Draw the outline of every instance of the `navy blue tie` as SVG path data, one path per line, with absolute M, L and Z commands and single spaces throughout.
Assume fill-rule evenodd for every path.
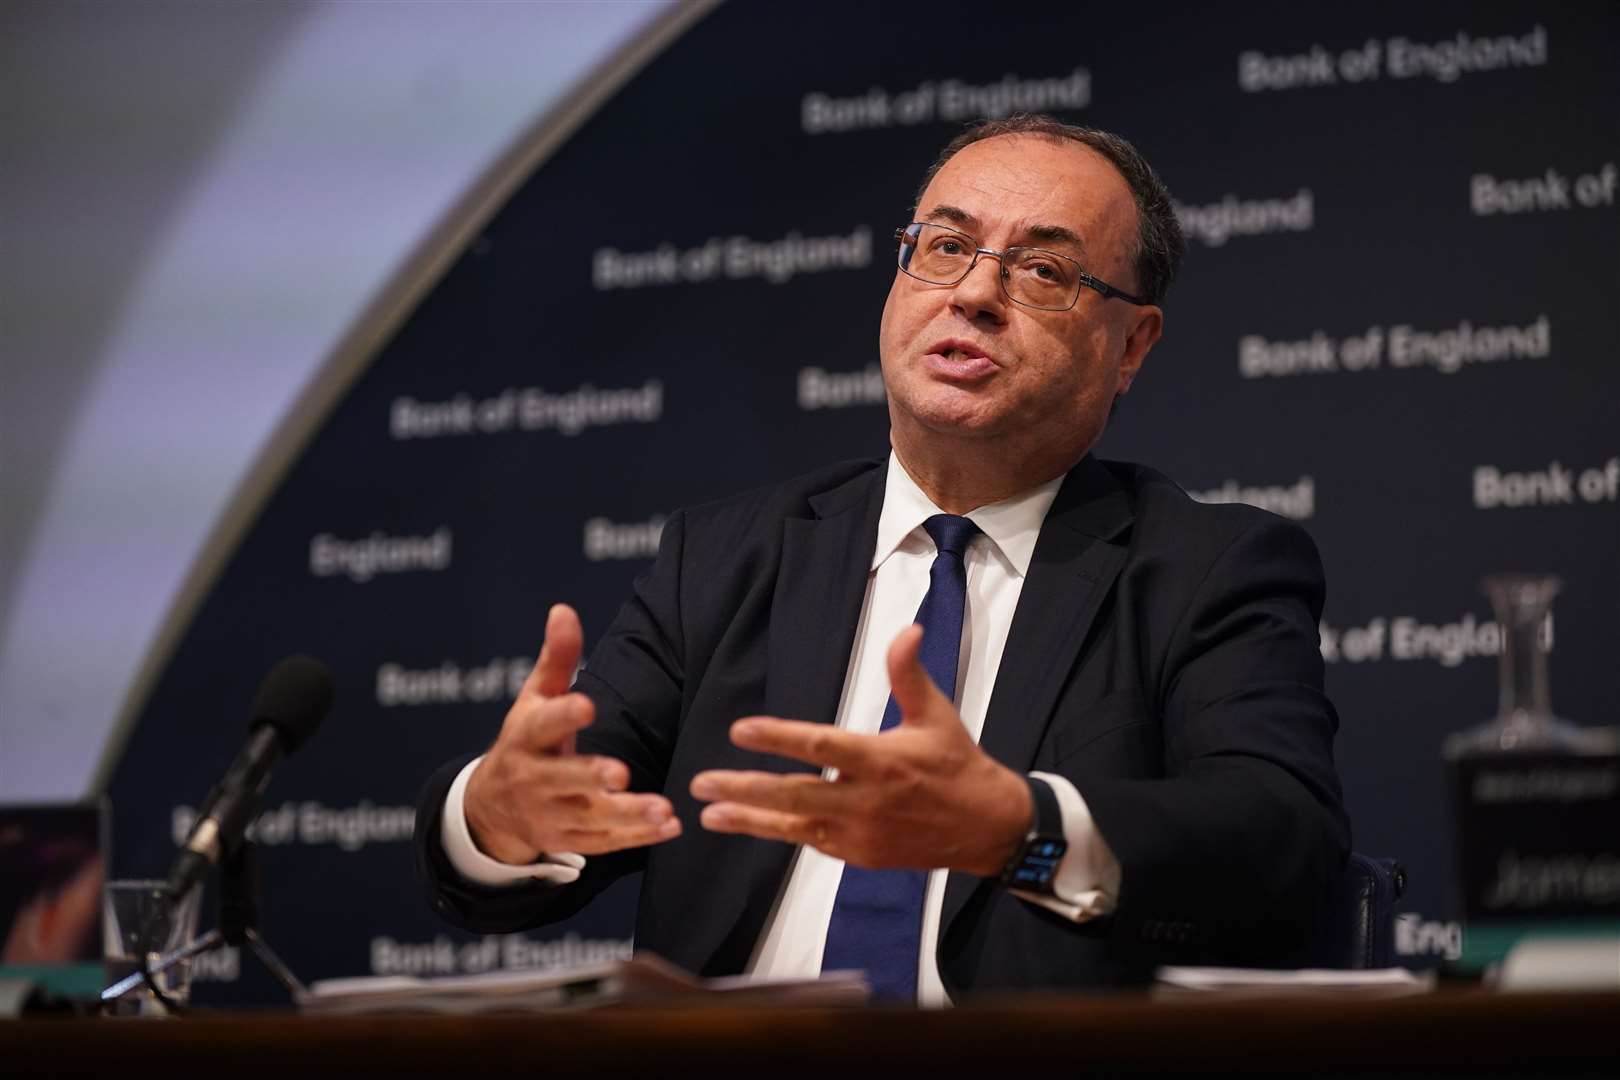
M 821 969 L 865 969 L 875 1000 L 916 1001 L 921 928 L 927 871 L 899 869 L 872 870 L 845 864 L 827 934 Z M 979 531 L 974 523 L 963 517 L 939 513 L 922 523 L 939 551 L 930 570 L 930 586 L 915 617 L 925 630 L 918 657 L 926 671 L 947 696 L 954 700 L 965 604 L 966 576 L 963 556 L 969 542 Z M 891 693 L 882 719 L 881 730 L 888 730 L 900 722 L 900 711 Z

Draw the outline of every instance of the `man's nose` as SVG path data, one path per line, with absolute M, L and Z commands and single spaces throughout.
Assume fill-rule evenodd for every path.
M 969 273 L 953 287 L 951 302 L 968 320 L 983 316 L 998 322 L 1004 321 L 1008 301 L 1000 280 L 1002 269 L 1000 260 L 993 255 L 981 254 Z

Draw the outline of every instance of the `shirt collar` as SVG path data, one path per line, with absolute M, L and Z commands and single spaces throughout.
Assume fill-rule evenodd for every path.
M 1060 476 L 1006 499 L 969 511 L 965 516 L 974 522 L 1018 577 L 1026 577 L 1040 528 L 1063 480 Z M 943 513 L 918 487 L 891 451 L 888 461 L 885 490 L 871 569 L 875 570 L 933 515 Z

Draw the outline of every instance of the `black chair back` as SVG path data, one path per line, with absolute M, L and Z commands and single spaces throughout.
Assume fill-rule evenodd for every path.
M 1394 966 L 1393 940 L 1394 907 L 1406 890 L 1406 872 L 1399 862 L 1392 859 L 1378 859 L 1352 852 L 1347 863 L 1342 880 L 1310 950 L 1309 966 L 1344 969 L 1372 969 Z

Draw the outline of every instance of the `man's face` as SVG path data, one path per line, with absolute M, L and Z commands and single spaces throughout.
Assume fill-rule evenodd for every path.
M 897 271 L 880 324 L 880 353 L 896 436 L 984 439 L 1007 451 L 1036 446 L 1083 454 L 1099 437 L 1115 394 L 1126 390 L 1163 324 L 1158 308 L 1135 306 L 1084 287 L 1075 306 L 1067 311 L 1036 310 L 1011 302 L 1000 286 L 998 259 L 985 255 L 957 286 L 930 285 Z M 917 219 L 951 227 L 976 238 L 980 246 L 1000 251 L 1012 246 L 1039 246 L 1071 256 L 1089 273 L 1128 292 L 1137 288 L 1132 255 L 1137 227 L 1137 211 L 1125 180 L 1106 159 L 1082 144 L 1023 134 L 981 140 L 958 151 L 930 182 L 917 209 Z M 1064 229 L 1080 243 L 1051 238 Z

